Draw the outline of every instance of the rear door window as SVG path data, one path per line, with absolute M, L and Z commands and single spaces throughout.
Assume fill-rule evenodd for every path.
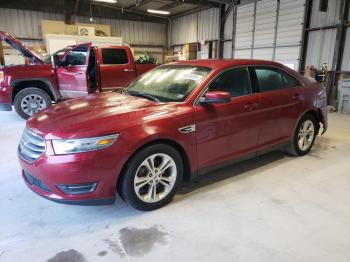
M 284 88 L 284 84 L 282 78 L 281 72 L 278 68 L 268 67 L 254 67 L 257 79 L 257 82 L 259 89 L 260 92 L 265 92 L 277 90 L 282 89 Z
M 234 68 L 227 70 L 219 75 L 209 86 L 209 91 L 225 91 L 230 93 L 232 97 L 237 97 L 247 95 L 252 93 L 251 89 L 251 85 L 248 68 L 246 67 L 241 67 L 237 68 Z
M 128 57 L 125 49 L 109 48 L 103 48 L 102 50 L 102 54 L 103 64 L 112 65 L 124 64 L 128 64 Z

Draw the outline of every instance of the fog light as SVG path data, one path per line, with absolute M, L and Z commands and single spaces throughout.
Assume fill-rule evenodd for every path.
M 92 183 L 77 184 L 63 185 L 57 185 L 57 186 L 60 190 L 66 194 L 74 195 L 85 194 L 94 192 L 96 188 L 98 183 L 96 182 Z

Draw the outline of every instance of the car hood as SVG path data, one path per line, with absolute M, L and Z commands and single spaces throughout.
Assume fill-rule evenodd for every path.
M 46 110 L 39 113 L 27 121 L 27 127 L 48 139 L 53 139 L 62 138 L 66 139 L 92 137 L 106 135 L 121 132 L 125 129 L 132 126 L 150 121 L 153 119 L 172 114 L 176 111 L 177 103 L 159 103 L 150 101 L 146 99 L 135 97 L 129 95 L 112 92 L 108 92 L 100 94 L 90 95 L 83 98 L 71 100 L 59 103 Z
M 44 63 L 40 56 L 36 54 L 36 53 L 32 51 L 27 47 L 20 41 L 9 34 L 4 32 L 0 31 L 0 40 L 3 41 L 4 41 L 15 49 L 19 51 L 23 56 L 31 60 L 32 63 L 37 64 L 42 64 Z

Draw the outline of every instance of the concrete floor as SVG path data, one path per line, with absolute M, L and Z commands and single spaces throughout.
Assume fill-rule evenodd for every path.
M 25 123 L 12 112 L 0 112 L 0 261 L 62 262 L 129 261 L 279 261 L 330 261 L 335 262 L 350 261 L 350 115 L 330 114 L 330 127 L 326 135 L 317 139 L 314 149 L 308 156 L 298 158 L 286 156 L 282 153 L 276 152 L 217 171 L 194 181 L 179 193 L 171 204 L 159 210 L 151 212 L 138 212 L 119 200 L 114 206 L 90 207 L 60 205 L 46 200 L 36 195 L 27 188 L 20 177 L 20 170 L 16 157 L 16 147 Z

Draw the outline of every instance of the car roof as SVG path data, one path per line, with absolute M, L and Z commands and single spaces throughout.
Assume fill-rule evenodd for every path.
M 266 60 L 248 59 L 205 59 L 201 60 L 193 60 L 179 61 L 171 64 L 178 65 L 184 65 L 201 66 L 206 67 L 215 68 L 223 66 L 225 67 L 228 66 L 251 65 L 270 65 L 274 66 L 283 67 L 283 65 L 279 63 L 271 61 Z

